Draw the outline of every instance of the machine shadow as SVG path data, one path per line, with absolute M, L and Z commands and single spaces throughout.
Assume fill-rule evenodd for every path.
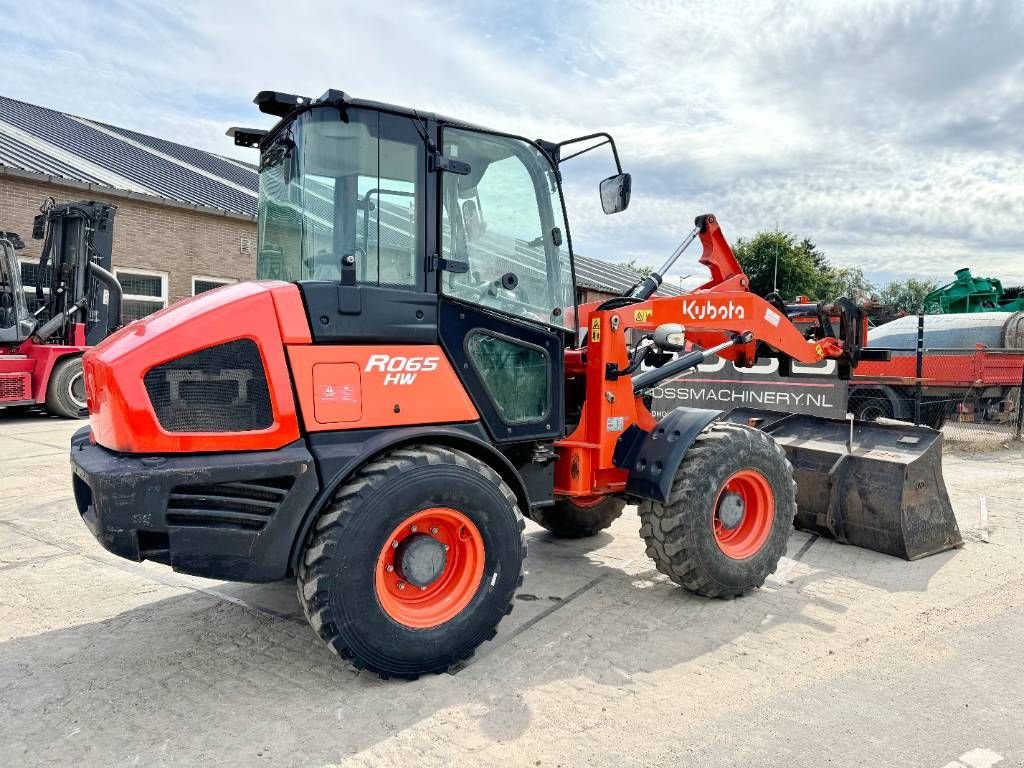
M 799 624 L 827 635 L 835 629 L 826 616 L 845 612 L 847 607 L 786 584 L 776 584 L 735 600 L 709 600 L 690 595 L 638 560 L 621 557 L 610 563 L 596 560 L 593 553 L 619 538 L 608 534 L 568 543 L 535 533 L 529 536 L 531 573 L 519 594 L 515 609 L 494 641 L 479 648 L 477 657 L 455 675 L 426 676 L 413 683 L 379 680 L 375 675 L 359 673 L 333 656 L 305 623 L 290 583 L 262 585 L 222 584 L 216 591 L 256 609 L 252 610 L 193 592 L 157 600 L 99 622 L 17 638 L 0 644 L 0 665 L 5 681 L 0 703 L 19 723 L 29 722 L 27 733 L 0 735 L 2 741 L 48 744 L 52 734 L 79 728 L 90 730 L 90 759 L 114 762 L 123 759 L 125 733 L 142 752 L 168 740 L 185 755 L 225 733 L 257 746 L 268 729 L 312 760 L 328 761 L 367 749 L 439 711 L 459 707 L 479 708 L 480 737 L 496 743 L 516 738 L 531 726 L 532 717 L 526 692 L 541 685 L 584 678 L 628 696 L 648 676 L 694 660 L 734 643 L 751 650 L 729 657 L 742 665 L 784 665 L 756 636 L 784 624 Z M 156 716 L 188 725 L 172 734 L 152 731 L 152 718 Z M 321 734 L 316 745 L 307 739 L 311 729 Z M 102 723 L 91 715 L 99 707 L 105 712 Z

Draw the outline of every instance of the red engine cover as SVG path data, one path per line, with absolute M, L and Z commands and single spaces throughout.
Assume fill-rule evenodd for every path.
M 96 443 L 119 452 L 152 453 L 257 450 L 273 450 L 300 438 L 299 427 L 283 343 L 310 343 L 308 323 L 297 286 L 277 281 L 240 283 L 203 293 L 128 325 L 85 354 L 84 365 L 91 429 Z M 170 432 L 161 427 L 143 380 L 151 368 L 200 350 L 239 339 L 250 339 L 256 343 L 263 363 L 273 414 L 272 424 L 264 429 L 232 432 Z

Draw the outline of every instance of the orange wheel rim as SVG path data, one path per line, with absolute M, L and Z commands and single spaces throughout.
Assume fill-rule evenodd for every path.
M 717 496 L 713 513 L 714 538 L 718 546 L 725 555 L 733 559 L 741 560 L 751 557 L 761 550 L 770 535 L 775 515 L 774 493 L 767 479 L 760 473 L 754 470 L 741 470 L 728 478 Z
M 422 510 L 408 517 L 393 530 L 382 548 L 377 559 L 374 579 L 376 596 L 385 613 L 399 624 L 418 629 L 435 627 L 452 619 L 468 605 L 479 588 L 484 572 L 484 544 L 478 528 L 466 515 L 454 509 L 436 507 Z M 437 573 L 425 576 L 418 568 L 414 576 L 410 555 L 414 547 L 427 552 L 437 566 Z

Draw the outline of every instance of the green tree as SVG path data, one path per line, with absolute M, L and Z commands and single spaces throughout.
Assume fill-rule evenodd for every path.
M 868 301 L 873 293 L 877 292 L 876 288 L 865 276 L 862 269 L 858 267 L 829 267 L 823 274 L 816 298 L 826 301 L 833 301 L 839 297 L 844 296 L 856 302 L 861 303 Z
M 618 266 L 634 271 L 645 277 L 649 276 L 655 269 L 652 267 L 637 263 L 636 258 L 632 258 L 627 261 L 619 262 Z
M 832 271 L 825 256 L 809 238 L 798 242 L 792 233 L 777 231 L 759 233 L 751 239 L 739 238 L 733 248 L 737 259 L 750 280 L 750 289 L 759 295 L 764 296 L 772 292 L 774 285 L 785 300 L 791 300 L 799 294 L 818 298 L 825 273 Z
M 891 305 L 895 312 L 916 313 L 921 311 L 924 297 L 938 287 L 937 283 L 933 281 L 910 278 L 905 281 L 894 281 L 883 288 L 879 293 L 879 302 L 884 305 Z

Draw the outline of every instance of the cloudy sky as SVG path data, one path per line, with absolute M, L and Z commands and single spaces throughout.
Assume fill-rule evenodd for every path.
M 702 211 L 716 212 L 730 239 L 777 227 L 814 239 L 836 264 L 858 265 L 879 282 L 909 276 L 946 277 L 963 264 L 1013 283 L 1024 283 L 1024 9 L 1021 0 L 811 0 L 672 2 L 507 2 L 483 0 L 461 3 L 232 2 L 182 3 L 169 0 L 34 3 L 0 0 L 6 35 L 0 49 L 0 94 L 243 158 L 222 134 L 231 125 L 266 126 L 270 122 L 250 104 L 257 90 L 273 89 L 315 96 L 332 86 L 355 95 L 449 114 L 514 133 L 554 140 L 603 129 L 614 133 L 633 181 L 634 197 L 628 212 L 607 218 L 600 211 L 595 184 L 610 171 L 610 157 L 563 166 L 576 250 L 607 260 L 659 264 Z M 683 257 L 675 272 L 703 277 L 695 249 Z

